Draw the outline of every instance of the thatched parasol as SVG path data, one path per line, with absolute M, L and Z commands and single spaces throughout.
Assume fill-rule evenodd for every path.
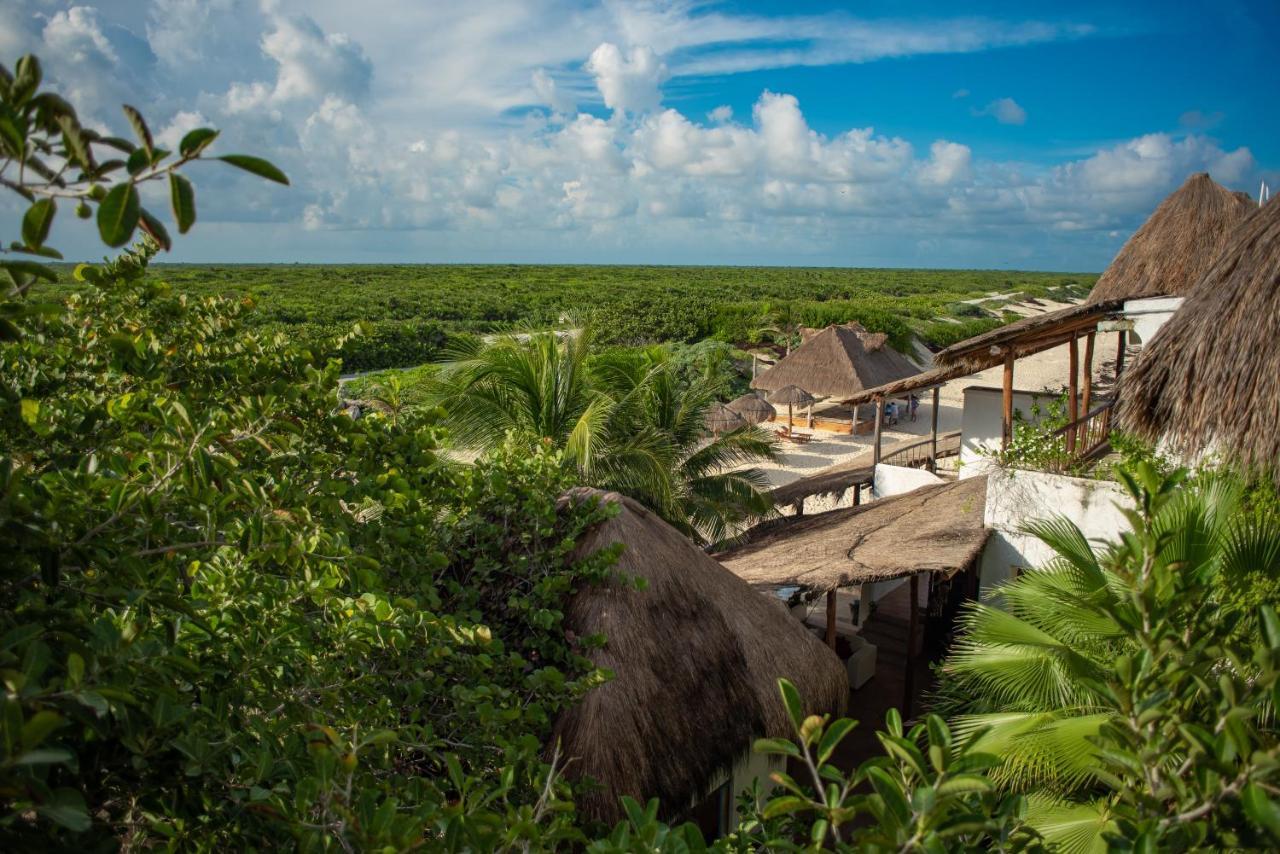
M 887 344 L 887 336 L 882 333 L 871 333 L 856 324 L 828 327 L 807 340 L 797 349 L 752 380 L 752 387 L 770 392 L 769 401 L 780 402 L 773 394 L 791 384 L 807 390 L 812 394 L 841 400 L 852 396 L 863 390 L 916 374 L 920 371 L 911 361 Z
M 751 584 L 761 586 L 798 585 L 822 591 L 869 582 L 890 580 L 926 571 L 951 575 L 969 566 L 980 553 L 990 533 L 983 522 L 987 478 L 973 477 L 957 482 L 927 486 L 865 505 L 792 518 L 755 540 L 716 556 L 729 570 Z
M 708 409 L 704 417 L 704 426 L 714 434 L 726 431 L 730 431 L 746 425 L 746 420 L 738 413 L 721 403 L 715 402 Z
M 793 407 L 810 405 L 815 402 L 816 398 L 804 389 L 794 385 L 786 385 L 769 394 L 769 399 L 771 403 L 787 406 L 788 416 L 788 431 L 793 427 Z
M 577 802 L 588 818 L 611 824 L 622 818 L 620 797 L 627 794 L 641 801 L 657 796 L 671 814 L 679 811 L 706 793 L 710 783 L 751 748 L 754 737 L 790 737 L 791 725 L 776 688 L 779 676 L 793 681 L 812 713 L 841 711 L 848 692 L 847 674 L 838 658 L 789 614 L 780 601 L 761 595 L 640 504 L 620 495 L 579 487 L 563 497 L 562 502 L 601 500 L 619 504 L 620 512 L 580 540 L 574 554 L 585 557 L 618 542 L 626 546 L 614 569 L 625 579 L 643 578 L 643 590 L 623 579 L 600 586 L 584 585 L 566 607 L 565 628 L 583 638 L 600 632 L 608 639 L 604 647 L 585 651 L 595 665 L 614 671 L 616 678 L 596 688 L 556 719 L 552 738 L 560 740 L 566 775 L 596 779 L 601 789 Z
M 1186 295 L 1199 280 L 1226 244 L 1232 231 L 1256 208 L 1247 197 L 1230 191 L 1213 181 L 1207 173 L 1199 173 L 1192 176 L 1161 203 L 1147 220 L 1128 240 L 1092 289 L 1087 302 L 1094 303 L 1116 299 L 1130 299 L 1168 295 Z
M 1229 243 L 1170 320 L 1162 326 L 1122 378 L 1118 391 L 1120 427 L 1150 440 L 1167 440 L 1175 450 L 1190 456 L 1216 451 L 1241 464 L 1270 469 L 1280 484 L 1280 277 L 1280 205 L 1273 200 L 1258 210 L 1237 229 Z
M 771 404 L 754 394 L 749 393 L 738 398 L 728 404 L 727 408 L 739 414 L 748 424 L 758 424 L 768 420 L 776 415 L 776 410 Z

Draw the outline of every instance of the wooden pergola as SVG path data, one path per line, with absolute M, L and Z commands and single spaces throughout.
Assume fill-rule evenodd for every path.
M 936 444 L 939 387 L 949 380 L 973 374 L 1000 365 L 1004 367 L 1002 389 L 1002 447 L 1006 449 L 1013 436 L 1013 398 L 1016 359 L 1068 344 L 1069 348 L 1068 414 L 1071 425 L 1092 414 L 1092 367 L 1099 324 L 1117 319 L 1123 300 L 1108 300 L 1095 303 L 1078 305 L 1026 318 L 955 344 L 934 355 L 935 368 L 904 379 L 866 390 L 841 402 L 852 407 L 870 400 L 876 404 L 874 458 L 879 463 L 884 400 L 933 388 L 932 437 Z M 1127 332 L 1122 325 L 1117 335 L 1117 377 L 1123 366 Z M 1067 451 L 1074 451 L 1077 431 L 1066 432 Z M 1084 342 L 1082 361 L 1080 351 L 1081 338 Z

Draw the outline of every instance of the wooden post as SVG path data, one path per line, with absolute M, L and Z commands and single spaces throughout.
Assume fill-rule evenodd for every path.
M 1086 338 L 1083 364 L 1082 369 L 1082 413 L 1085 417 L 1089 414 L 1091 405 L 1092 371 L 1092 365 L 1095 342 L 1096 332 L 1090 331 Z M 1086 440 L 1087 425 L 1083 425 L 1080 430 L 1076 442 L 1081 443 Z
M 788 406 L 788 433 L 792 432 L 793 424 L 793 405 L 789 403 Z
M 853 506 L 860 506 L 860 499 L 862 484 L 854 483 Z
M 850 435 L 852 436 L 856 434 L 857 428 L 858 408 L 856 404 L 850 407 L 851 421 Z
M 1115 379 L 1118 385 L 1119 379 L 1124 367 L 1127 343 L 1127 335 L 1125 330 L 1119 330 L 1117 340 L 1117 352 L 1115 372 Z
M 940 387 L 935 386 L 932 392 L 931 433 L 931 440 L 930 471 L 936 474 L 937 468 L 937 447 L 940 391 Z
M 875 416 L 874 437 L 873 464 L 878 465 L 881 457 L 881 443 L 883 423 L 884 405 L 884 400 L 882 396 L 878 396 L 874 399 L 876 408 Z
M 810 430 L 814 429 L 814 425 L 813 410 L 814 404 L 811 402 L 808 407 L 807 414 L 807 426 Z
M 904 692 L 901 711 L 904 721 L 910 718 L 914 689 L 914 675 L 916 644 L 916 638 L 918 627 L 918 608 L 919 574 L 915 573 L 910 576 L 910 592 L 909 619 L 904 680 Z
M 1068 396 L 1068 422 L 1074 424 L 1079 417 L 1078 380 L 1079 366 L 1078 338 L 1073 335 L 1069 342 L 1069 373 Z M 1074 452 L 1077 428 L 1073 427 L 1066 435 L 1065 439 L 1067 453 Z
M 1005 356 L 1003 377 L 1002 422 L 1002 450 L 1006 450 L 1013 437 L 1013 398 L 1014 352 L 1011 346 L 1006 352 Z
M 837 613 L 836 590 L 833 589 L 827 593 L 826 602 L 826 643 L 834 651 L 836 647 L 836 617 Z

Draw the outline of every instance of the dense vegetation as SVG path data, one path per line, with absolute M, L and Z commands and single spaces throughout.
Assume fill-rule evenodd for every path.
M 102 139 L 80 126 L 71 106 L 40 90 L 39 64 L 25 57 L 12 75 L 0 67 L 0 172 L 30 205 L 11 255 L 58 258 L 48 241 L 59 197 L 85 206 L 108 245 L 125 244 L 140 226 L 150 237 L 108 265 L 76 268 L 76 288 L 53 299 L 32 284 L 53 274 L 38 261 L 3 257 L 8 286 L 0 312 L 0 846 L 8 850 L 574 850 L 684 854 L 708 849 L 694 827 L 662 823 L 658 804 L 627 803 L 629 819 L 611 830 L 582 823 L 547 736 L 554 715 L 609 678 L 586 657 L 604 638 L 571 636 L 563 612 L 575 590 L 612 578 L 612 551 L 578 557 L 577 537 L 609 511 L 597 506 L 557 507 L 557 496 L 581 476 L 571 429 L 562 450 L 513 430 L 471 466 L 446 465 L 436 454 L 439 412 L 404 400 L 391 381 L 387 403 L 356 420 L 336 408 L 339 364 L 258 322 L 246 301 L 184 291 L 147 275 L 146 263 L 168 236 L 138 205 L 136 182 L 169 179 L 177 221 L 192 224 L 194 190 L 172 179 L 214 139 L 202 128 L 169 165 L 136 111 L 126 111 L 138 142 Z M 1280 755 L 1273 715 L 1280 693 L 1280 620 L 1268 603 L 1219 592 L 1236 580 L 1274 577 L 1280 557 L 1273 524 L 1229 480 L 1188 487 L 1183 472 L 1162 473 L 1145 460 L 1121 474 L 1135 506 L 1125 538 L 1097 553 L 1062 521 L 1043 529 L 1059 557 L 1020 593 L 1057 614 L 1044 624 L 979 638 L 977 617 L 968 643 L 995 642 L 989 656 L 1023 657 L 994 682 L 993 703 L 1057 683 L 1105 719 L 1095 727 L 1089 837 L 1120 851 L 1277 847 L 1280 842 Z M 794 740 L 763 740 L 756 748 L 794 759 L 777 792 L 743 797 L 742 827 L 714 850 L 1043 851 L 1037 808 L 1010 782 L 1008 761 L 964 721 L 959 737 L 936 715 L 909 730 L 890 714 L 880 755 L 849 771 L 832 767 L 831 756 L 854 722 L 803 715 L 794 687 L 779 685 L 796 730 Z M 608 364 L 612 402 L 633 390 L 673 399 L 714 361 L 664 353 Z M 1092 633 L 1109 658 L 1076 653 L 1077 635 Z M 283 180 L 268 162 L 240 157 L 231 164 Z M 117 166 L 95 156 L 102 146 L 128 154 Z M 1031 630 L 1074 633 L 1050 646 Z M 576 422 L 594 402 L 560 410 Z M 465 361 L 446 380 L 470 377 Z
M 989 271 L 876 270 L 821 268 L 630 267 L 506 265 L 407 265 L 385 266 L 321 265 L 166 265 L 153 267 L 147 277 L 193 296 L 251 297 L 258 306 L 250 323 L 281 331 L 326 353 L 333 352 L 331 342 L 361 322 L 367 333 L 340 350 L 346 372 L 411 366 L 439 358 L 450 336 L 581 325 L 590 322 L 601 342 L 631 345 L 664 342 L 690 343 L 710 338 L 732 343 L 754 343 L 773 340 L 794 324 L 815 327 L 856 320 L 873 331 L 887 332 L 893 345 L 909 353 L 912 333 L 939 347 L 957 340 L 956 324 L 938 318 L 973 320 L 976 306 L 960 303 L 996 292 L 1058 297 L 1083 295 L 1092 284 L 1094 275 Z M 63 268 L 59 287 L 73 286 L 68 268 Z M 977 315 L 994 324 L 993 314 L 978 308 Z

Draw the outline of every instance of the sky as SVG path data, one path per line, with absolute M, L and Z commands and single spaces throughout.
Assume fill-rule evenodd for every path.
M 1261 181 L 1280 187 L 1280 2 L 1186 2 L 967 2 L 715 0 L 109 0 L 80 4 L 35 0 L 0 0 L 0 60 L 10 67 L 26 51 L 42 57 L 47 79 L 77 106 L 85 124 L 125 135 L 120 102 L 139 107 L 164 145 L 199 125 L 222 130 L 213 153 L 246 152 L 270 158 L 290 174 L 290 188 L 269 185 L 219 164 L 192 164 L 199 220 L 166 260 L 182 262 L 548 262 L 1006 268 L 1099 271 L 1160 200 L 1196 171 L 1256 197 Z M 103 254 L 88 226 L 63 217 L 52 241 L 72 259 Z M 20 207 L 0 199 L 0 233 L 15 236 Z M 168 208 L 159 185 L 143 199 L 157 213 Z

